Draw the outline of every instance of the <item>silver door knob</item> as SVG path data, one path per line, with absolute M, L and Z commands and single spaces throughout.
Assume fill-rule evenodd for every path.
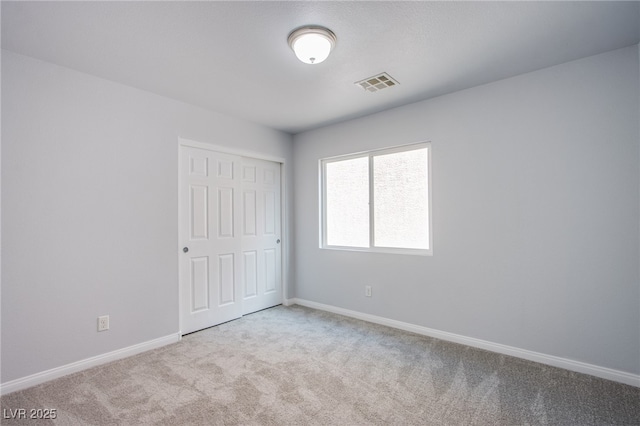
M 184 253 L 186 253 L 190 250 L 189 249 L 188 247 L 184 247 L 183 250 Z
M 276 243 L 279 244 L 280 243 L 280 239 L 277 239 Z

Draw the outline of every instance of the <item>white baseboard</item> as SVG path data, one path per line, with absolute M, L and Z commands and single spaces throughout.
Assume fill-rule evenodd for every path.
M 294 304 L 334 313 L 382 325 L 448 341 L 520 358 L 559 368 L 586 374 L 633 386 L 640 387 L 640 376 L 630 373 L 554 356 L 491 342 L 442 331 L 386 318 L 332 306 L 297 298 L 285 300 L 286 307 Z
M 419 334 L 515 357 L 594 376 L 634 386 L 640 388 L 640 375 L 633 374 L 621 371 L 572 360 L 464 336 L 373 315 L 297 298 L 283 299 L 283 305 L 290 306 L 295 304 L 342 315 Z M 33 386 L 73 373 L 180 341 L 181 335 L 177 333 L 79 361 L 22 378 L 0 384 L 0 396 Z
M 86 359 L 21 378 L 0 384 L 0 396 L 37 385 L 66 375 L 130 356 L 180 341 L 181 335 L 177 333 L 152 340 Z

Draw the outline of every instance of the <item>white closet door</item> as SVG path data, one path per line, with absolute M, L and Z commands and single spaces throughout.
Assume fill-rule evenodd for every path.
M 181 316 L 181 333 L 185 334 L 241 317 L 243 311 L 243 260 L 242 239 L 240 232 L 242 201 L 240 172 L 241 168 L 241 157 L 185 146 L 180 146 L 180 176 L 179 225 L 180 255 L 179 268 Z
M 243 158 L 241 178 L 242 184 L 242 227 L 241 225 L 243 278 L 242 290 L 243 306 L 242 313 L 246 314 L 277 305 L 282 303 L 281 218 L 281 198 L 280 164 L 274 162 L 247 158 Z

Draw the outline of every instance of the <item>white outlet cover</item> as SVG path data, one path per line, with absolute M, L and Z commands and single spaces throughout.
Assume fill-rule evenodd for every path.
M 109 330 L 109 317 L 107 314 L 106 316 L 102 316 L 98 317 L 98 331 L 104 331 Z

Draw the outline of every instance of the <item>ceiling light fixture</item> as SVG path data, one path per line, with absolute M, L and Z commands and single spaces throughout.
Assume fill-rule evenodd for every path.
M 329 55 L 331 51 L 335 46 L 337 40 L 335 34 L 331 31 L 323 27 L 315 26 L 306 26 L 294 30 L 288 37 L 288 41 L 289 45 L 295 53 L 298 59 L 307 64 L 317 64 L 323 62 Z

